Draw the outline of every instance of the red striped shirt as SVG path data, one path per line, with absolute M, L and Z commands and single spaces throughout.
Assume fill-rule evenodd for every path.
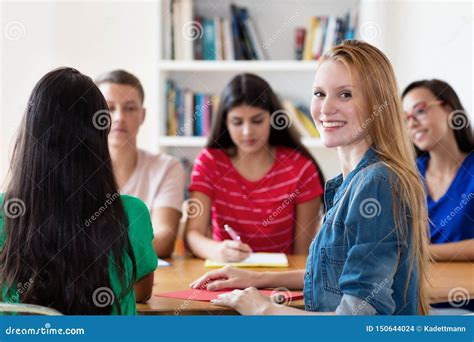
M 230 225 L 241 238 L 242 242 L 249 244 L 253 251 L 277 252 L 292 253 L 295 230 L 296 205 L 323 195 L 323 191 L 318 171 L 312 160 L 289 148 L 278 147 L 274 164 L 267 174 L 258 181 L 250 181 L 243 177 L 235 168 L 225 151 L 217 149 L 204 149 L 196 159 L 191 176 L 190 192 L 199 191 L 209 196 L 212 202 L 212 233 L 213 239 L 220 241 L 231 238 L 224 229 L 224 224 Z

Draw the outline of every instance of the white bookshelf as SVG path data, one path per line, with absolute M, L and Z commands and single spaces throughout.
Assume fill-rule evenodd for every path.
M 158 64 L 158 69 L 163 72 L 169 71 L 188 72 L 240 72 L 244 70 L 248 72 L 274 71 L 301 72 L 311 72 L 315 70 L 317 65 L 317 61 L 271 61 L 273 60 L 263 61 L 177 61 L 163 60 Z
M 170 60 L 166 58 L 165 36 L 169 31 L 164 27 L 169 21 L 167 8 L 170 0 L 163 0 L 158 8 L 158 50 L 159 58 L 157 62 L 158 98 L 158 117 L 157 138 L 158 150 L 180 157 L 186 157 L 191 161 L 207 142 L 207 137 L 186 137 L 166 136 L 166 109 L 165 86 L 167 79 L 171 79 L 180 87 L 210 94 L 218 94 L 232 77 L 241 72 L 254 73 L 264 78 L 281 98 L 305 104 L 309 108 L 311 99 L 311 87 L 317 65 L 317 61 L 294 61 L 294 36 L 296 27 L 308 27 L 311 15 L 336 15 L 341 16 L 350 8 L 360 8 L 360 0 L 350 0 L 331 1 L 327 0 L 220 0 L 216 1 L 204 0 L 194 0 L 193 13 L 209 18 L 217 16 L 229 18 L 229 9 L 230 3 L 246 7 L 263 41 L 277 37 L 266 49 L 268 60 L 248 61 L 232 61 Z M 334 175 L 338 167 L 335 152 L 324 147 L 319 139 L 304 137 L 303 142 L 312 152 L 319 161 L 326 175 Z

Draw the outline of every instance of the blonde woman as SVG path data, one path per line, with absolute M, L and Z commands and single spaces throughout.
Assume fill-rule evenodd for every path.
M 289 315 L 318 314 L 367 315 L 375 314 L 390 315 L 411 315 L 427 313 L 423 282 L 427 258 L 427 216 L 423 187 L 418 175 L 414 159 L 414 151 L 405 129 L 403 112 L 392 67 L 386 56 L 374 46 L 358 41 L 347 41 L 327 52 L 322 58 L 315 76 L 311 112 L 325 146 L 337 149 L 343 174 L 327 182 L 325 192 L 326 214 L 320 231 L 311 244 L 305 270 L 285 272 L 256 272 L 228 267 L 208 273 L 190 285 L 196 288 L 206 285 L 208 290 L 227 288 L 247 288 L 220 295 L 214 304 L 232 307 L 242 314 L 280 314 Z M 304 288 L 305 310 L 273 305 L 268 297 L 260 295 L 255 289 L 266 287 Z

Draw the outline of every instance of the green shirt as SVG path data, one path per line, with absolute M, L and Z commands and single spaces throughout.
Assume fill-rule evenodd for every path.
M 129 222 L 129 237 L 131 246 L 135 256 L 136 264 L 137 280 L 154 271 L 157 266 L 157 257 L 152 246 L 153 232 L 149 211 L 145 204 L 138 198 L 127 195 L 121 195 L 122 203 Z M 136 314 L 136 308 L 135 293 L 133 288 L 120 302 L 121 311 L 123 315 L 132 315 Z M 113 262 L 111 262 L 108 267 L 112 289 L 115 295 L 120 295 L 122 288 L 115 268 Z M 2 292 L 2 297 L 4 302 L 19 303 L 18 289 L 14 288 L 9 292 L 7 287 L 3 285 Z M 3 210 L 0 210 L 0 247 L 3 247 L 6 237 L 3 228 Z M 126 257 L 125 262 L 126 279 L 130 279 L 133 270 L 131 260 Z M 3 203 L 4 194 L 0 194 L 0 204 Z M 115 308 L 112 314 L 117 314 Z

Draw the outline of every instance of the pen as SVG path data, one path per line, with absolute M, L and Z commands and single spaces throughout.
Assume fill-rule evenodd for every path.
M 229 234 L 232 239 L 232 240 L 241 242 L 241 240 L 240 236 L 236 234 L 236 233 L 229 225 L 225 224 L 224 227 L 225 231 Z

